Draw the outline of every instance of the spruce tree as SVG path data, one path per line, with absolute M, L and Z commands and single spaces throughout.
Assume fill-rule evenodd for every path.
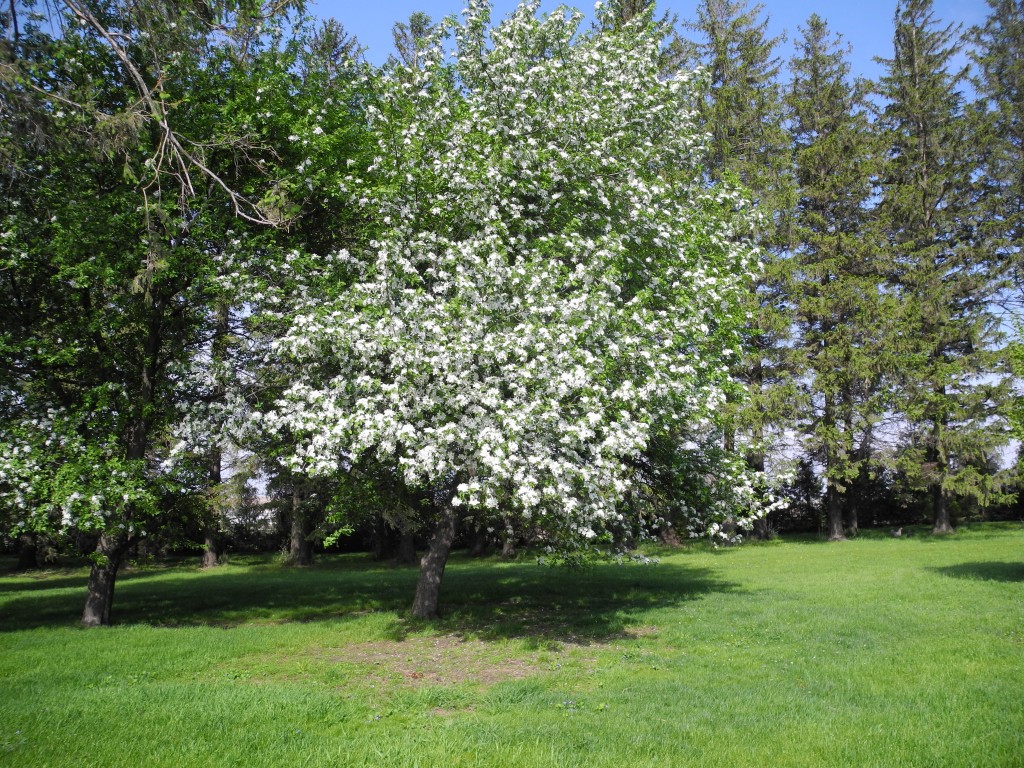
M 968 117 L 962 89 L 967 83 L 967 71 L 955 65 L 962 43 L 957 27 L 940 27 L 933 15 L 930 0 L 905 0 L 896 9 L 893 59 L 881 60 L 887 69 L 878 89 L 886 104 L 880 120 L 887 148 L 880 212 L 885 231 L 891 292 L 900 302 L 900 331 L 889 342 L 902 357 L 897 407 L 907 426 L 907 444 L 899 457 L 906 476 L 929 495 L 936 533 L 952 532 L 952 502 L 969 497 L 984 505 L 993 501 L 997 486 L 991 474 L 978 470 L 1005 441 L 1002 425 L 996 420 L 998 404 L 1005 401 L 1005 388 L 994 375 L 994 347 L 999 342 L 998 325 L 990 307 L 999 283 L 998 270 L 978 225 L 984 210 L 979 204 L 975 179 L 980 164 L 978 135 Z
M 711 136 L 708 172 L 712 179 L 735 179 L 743 183 L 761 210 L 761 222 L 757 237 L 764 259 L 764 270 L 751 281 L 747 307 L 749 337 L 746 356 L 734 366 L 734 378 L 746 387 L 746 397 L 729 404 L 731 427 L 726 434 L 727 449 L 732 450 L 738 437 L 750 468 L 763 472 L 772 435 L 781 435 L 793 411 L 795 381 L 786 345 L 792 319 L 787 295 L 788 261 L 783 256 L 788 240 L 788 212 L 792 187 L 789 171 L 788 139 L 783 124 L 783 95 L 778 80 L 781 63 L 774 53 L 782 38 L 769 36 L 761 4 L 750 6 L 743 0 L 704 0 L 698 7 L 696 20 L 685 26 L 699 38 L 691 44 L 693 62 L 706 68 L 710 84 L 699 110 L 704 127 Z
M 984 25 L 971 30 L 977 74 L 972 83 L 980 98 L 979 110 L 983 116 L 986 141 L 982 179 L 985 188 L 986 230 L 1000 261 L 1007 269 L 1011 278 L 1008 305 L 1014 318 L 1015 339 L 1008 349 L 1009 365 L 1019 382 L 1024 376 L 1024 324 L 1020 310 L 1024 300 L 1024 56 L 1024 5 L 1018 0 L 988 0 L 990 13 Z M 1012 397 L 1008 413 L 1016 440 L 1024 440 L 1024 398 L 1019 393 Z M 1024 486 L 1024 453 L 1018 451 L 1017 472 L 1018 493 Z
M 988 0 L 991 11 L 984 25 L 971 30 L 971 38 L 975 45 L 974 57 L 978 71 L 972 83 L 981 100 L 980 108 L 984 111 L 985 143 L 983 184 L 985 188 L 987 234 L 992 238 L 999 255 L 1010 268 L 1017 292 L 1016 300 L 1024 299 L 1024 258 L 1021 253 L 1024 242 L 1024 57 L 1020 54 L 1024 47 L 1024 5 L 1018 0 Z
M 884 365 L 879 342 L 885 303 L 873 254 L 871 202 L 878 155 L 865 104 L 866 83 L 850 83 L 850 67 L 839 37 L 831 33 L 825 21 L 815 14 L 809 18 L 790 64 L 792 78 L 786 100 L 793 147 L 797 199 L 792 230 L 793 299 L 796 309 L 796 345 L 804 373 L 801 378 L 807 388 L 808 418 L 800 425 L 811 453 L 822 462 L 826 484 L 825 503 L 829 539 L 844 539 L 844 505 L 855 529 L 855 509 L 844 502 L 845 491 L 858 476 L 869 455 L 872 430 L 880 412 L 879 381 Z

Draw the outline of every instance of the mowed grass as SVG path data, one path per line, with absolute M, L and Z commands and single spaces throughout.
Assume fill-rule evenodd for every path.
M 286 569 L 271 559 L 241 558 L 207 573 L 189 563 L 128 571 L 118 583 L 113 629 L 83 630 L 75 626 L 84 596 L 85 570 L 0 577 L 0 765 L 40 766 L 694 766 L 1024 766 L 1024 527 L 1006 524 L 975 527 L 944 539 L 867 537 L 838 544 L 799 539 L 716 551 L 701 547 L 661 553 L 660 565 L 601 565 L 578 571 L 455 556 L 445 575 L 442 621 L 418 624 L 407 615 L 417 572 L 375 564 L 362 557 L 327 557 L 311 569 Z

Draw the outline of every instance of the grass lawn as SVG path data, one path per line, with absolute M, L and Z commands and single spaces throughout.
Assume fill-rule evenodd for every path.
M 129 570 L 118 582 L 113 629 L 78 629 L 86 578 L 84 569 L 0 577 L 0 766 L 554 766 L 886 766 L 1024 766 L 1024 526 L 1004 524 L 972 527 L 946 539 L 866 537 L 851 542 L 781 541 L 717 551 L 699 547 L 663 553 L 657 566 L 603 564 L 580 572 L 455 557 L 446 570 L 441 622 L 421 624 L 408 618 L 416 571 L 375 564 L 363 557 L 326 557 L 310 569 L 284 569 L 272 559 L 241 558 L 207 573 L 190 564 Z

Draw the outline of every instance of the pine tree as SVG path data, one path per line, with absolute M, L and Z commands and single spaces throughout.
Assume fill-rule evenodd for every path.
M 979 166 L 979 142 L 960 90 L 967 83 L 967 71 L 953 68 L 962 44 L 957 27 L 940 27 L 933 16 L 930 0 L 905 0 L 896 9 L 893 59 L 882 61 L 887 70 L 878 90 L 887 103 L 880 118 L 888 152 L 880 208 L 887 244 L 891 290 L 901 303 L 899 334 L 890 340 L 891 349 L 903 354 L 898 409 L 907 426 L 909 440 L 899 459 L 907 477 L 930 495 L 935 533 L 952 532 L 951 500 L 971 496 L 983 504 L 991 502 L 997 489 L 992 476 L 977 469 L 1006 440 L 1000 423 L 995 422 L 997 406 L 1005 400 L 1005 386 L 994 375 L 994 347 L 999 341 L 997 322 L 989 309 L 999 282 L 993 253 L 979 234 L 978 220 L 982 212 L 974 179 Z
M 1008 349 L 1009 364 L 1018 381 L 1024 378 L 1024 323 L 1019 310 L 1024 301 L 1024 165 L 1024 58 L 1020 55 L 1024 47 L 1024 5 L 1018 0 L 988 0 L 991 11 L 984 25 L 971 30 L 977 74 L 973 82 L 976 91 L 981 97 L 979 108 L 983 116 L 987 140 L 982 179 L 985 187 L 987 233 L 1011 277 L 1010 307 L 1014 309 L 1016 338 Z M 1016 440 L 1024 439 L 1024 399 L 1019 393 L 1011 397 L 1008 413 Z M 1018 451 L 1016 482 L 1019 494 L 1024 485 L 1024 453 Z
M 850 84 L 850 67 L 839 37 L 831 33 L 825 21 L 815 14 L 808 19 L 790 66 L 793 75 L 786 101 L 794 152 L 797 199 L 793 225 L 793 300 L 796 306 L 797 344 L 808 392 L 809 418 L 801 425 L 811 451 L 823 464 L 826 484 L 825 501 L 829 539 L 844 539 L 844 505 L 855 529 L 855 510 L 844 502 L 845 491 L 868 458 L 871 431 L 879 410 L 879 380 L 884 358 L 879 347 L 881 318 L 891 314 L 882 310 L 884 298 L 879 288 L 879 273 L 874 262 L 871 232 L 873 222 L 869 203 L 874 192 L 877 153 L 865 102 L 866 83 Z
M 748 354 L 734 366 L 734 376 L 748 391 L 742 401 L 730 403 L 731 428 L 726 433 L 726 448 L 733 451 L 738 434 L 744 445 L 747 462 L 752 469 L 764 471 L 771 434 L 781 434 L 793 411 L 795 380 L 785 344 L 792 322 L 786 287 L 789 265 L 783 255 L 788 239 L 787 230 L 791 191 L 788 139 L 783 124 L 783 94 L 777 78 L 781 64 L 774 52 L 782 37 L 769 37 L 762 4 L 749 7 L 745 0 L 704 0 L 697 9 L 697 20 L 685 26 L 701 38 L 692 43 L 693 62 L 708 71 L 709 88 L 699 108 L 703 125 L 711 136 L 708 172 L 712 179 L 736 179 L 746 187 L 761 210 L 761 223 L 757 238 L 764 257 L 764 271 L 751 282 L 748 307 L 749 329 Z
M 1017 300 L 1024 298 L 1024 174 L 1024 60 L 1020 53 L 1024 48 L 1024 5 L 1018 0 L 988 0 L 991 12 L 984 26 L 971 29 L 971 38 L 976 48 L 973 57 L 978 70 L 973 82 L 975 90 L 983 98 L 980 107 L 984 111 L 986 135 L 984 162 L 984 173 L 987 233 L 992 237 L 1001 257 L 1007 261 L 1017 290 Z

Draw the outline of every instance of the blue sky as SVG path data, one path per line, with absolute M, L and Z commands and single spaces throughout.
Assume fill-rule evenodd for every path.
M 880 70 L 872 60 L 874 56 L 890 56 L 892 44 L 892 20 L 897 0 L 845 0 L 841 2 L 807 3 L 794 0 L 765 0 L 763 4 L 772 34 L 786 32 L 791 40 L 798 36 L 797 29 L 813 11 L 827 19 L 833 31 L 840 32 L 853 48 L 850 59 L 854 74 L 875 78 Z M 465 0 L 371 0 L 367 2 L 352 2 L 348 0 L 311 0 L 310 11 L 322 18 L 335 18 L 367 48 L 367 58 L 374 63 L 383 63 L 392 49 L 391 28 L 396 21 L 405 21 L 414 11 L 423 11 L 436 20 L 461 10 Z M 945 22 L 961 23 L 967 26 L 983 22 L 988 10 L 986 0 L 934 0 L 934 14 Z M 657 5 L 660 12 L 671 12 L 683 19 L 693 19 L 697 0 L 664 0 Z M 517 4 L 515 0 L 494 0 L 495 19 L 505 16 Z M 594 2 L 566 3 L 544 0 L 542 8 L 547 11 L 567 3 L 590 11 Z M 789 59 L 790 49 L 788 45 L 779 50 L 784 59 Z

